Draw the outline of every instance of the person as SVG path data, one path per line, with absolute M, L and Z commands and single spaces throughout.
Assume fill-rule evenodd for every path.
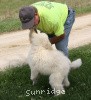
M 33 4 L 32 4 L 29 6 L 22 7 L 19 11 L 19 17 L 22 24 L 22 28 L 25 29 L 30 29 L 34 27 L 36 27 L 37 30 L 38 28 L 41 32 L 45 32 L 48 36 L 51 43 L 51 44 L 55 44 L 56 48 L 59 50 L 63 51 L 66 56 L 68 57 L 69 53 L 68 55 L 68 45 L 69 35 L 72 28 L 73 24 L 75 20 L 75 11 L 71 8 L 69 7 L 65 4 L 55 2 L 43 1 L 39 1 L 41 2 L 37 2 Z

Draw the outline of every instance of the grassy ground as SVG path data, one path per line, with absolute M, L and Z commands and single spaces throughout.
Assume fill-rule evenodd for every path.
M 40 76 L 40 77 L 37 84 L 34 86 L 32 85 L 32 81 L 30 79 L 30 74 L 31 72 L 28 65 L 16 68 L 8 69 L 6 71 L 2 72 L 0 72 L 0 100 L 91 100 L 91 44 L 83 47 L 82 47 L 71 50 L 70 51 L 70 59 L 72 60 L 76 59 L 80 57 L 81 58 L 83 62 L 82 66 L 78 69 L 71 71 L 69 75 L 69 79 L 71 84 L 71 86 L 67 88 L 65 88 L 66 90 L 66 94 L 64 95 L 59 96 L 55 97 L 51 94 L 51 90 L 52 91 L 49 84 L 48 83 L 48 76 Z M 46 92 L 40 93 L 41 92 L 36 93 L 34 92 L 37 90 L 41 91 L 42 90 Z M 31 95 L 34 93 L 35 93 L 35 95 Z
M 35 1 L 31 0 L 0 0 L 0 34 L 4 32 L 9 32 L 19 30 L 21 30 L 21 24 L 19 20 L 18 15 L 19 9 L 23 6 L 29 5 L 34 2 L 41 1 L 43 0 L 33 0 Z M 48 0 L 50 1 L 54 1 L 58 2 L 67 3 L 68 5 L 73 7 L 76 11 L 77 15 L 86 13 L 91 12 L 91 0 Z

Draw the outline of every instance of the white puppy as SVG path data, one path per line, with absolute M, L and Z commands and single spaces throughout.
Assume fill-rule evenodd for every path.
M 57 50 L 52 47 L 50 42 L 49 41 L 48 36 L 44 33 L 38 33 L 37 35 L 37 33 L 33 31 L 33 28 L 30 33 L 30 34 L 29 38 L 30 36 L 31 45 L 31 49 L 28 55 L 28 63 L 31 69 L 31 80 L 32 80 L 34 84 L 39 73 L 45 75 L 49 75 L 49 84 L 51 85 L 52 89 L 55 89 L 55 91 L 60 91 L 60 95 L 62 90 L 63 92 L 64 90 L 64 86 L 69 86 L 70 84 L 70 82 L 68 80 L 68 75 L 70 71 L 71 68 L 75 69 L 81 66 L 82 62 L 81 59 L 78 59 L 72 62 L 60 51 Z M 55 95 L 57 95 L 56 92 Z

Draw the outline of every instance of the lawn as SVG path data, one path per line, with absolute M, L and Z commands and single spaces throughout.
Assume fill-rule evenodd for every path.
M 52 93 L 50 92 L 52 91 L 50 86 L 48 82 L 48 76 L 40 76 L 40 77 L 37 84 L 34 86 L 32 85 L 32 81 L 30 79 L 30 74 L 31 72 L 28 65 L 20 67 L 13 68 L 9 69 L 6 69 L 3 73 L 1 70 L 0 75 L 0 100 L 91 100 L 91 44 L 90 44 L 83 47 L 78 48 L 70 50 L 70 56 L 69 56 L 71 60 L 74 60 L 80 57 L 81 58 L 83 63 L 82 65 L 79 69 L 73 70 L 71 71 L 69 75 L 69 79 L 71 84 L 70 87 L 66 88 L 66 93 L 61 95 L 61 96 L 54 97 Z M 41 91 L 41 90 L 46 91 L 42 93 L 38 92 L 36 94 L 36 90 Z
M 43 1 L 41 0 L 0 0 L 0 34 L 13 31 L 21 30 L 21 24 L 18 16 L 19 10 L 22 6 L 26 6 L 36 2 L 39 1 Z M 91 0 L 46 0 L 48 1 L 52 1 L 65 3 L 69 6 L 70 6 L 76 10 L 76 14 L 77 16 L 80 15 L 84 14 L 89 13 L 91 12 Z

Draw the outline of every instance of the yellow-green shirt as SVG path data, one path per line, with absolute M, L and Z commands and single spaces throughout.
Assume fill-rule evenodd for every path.
M 40 22 L 37 27 L 37 29 L 38 29 L 48 34 L 56 34 L 54 35 L 59 36 L 63 34 L 64 32 L 64 24 L 66 20 L 68 13 L 68 8 L 66 4 L 64 4 L 53 2 L 46 1 L 42 1 L 40 2 L 34 3 L 33 6 L 34 6 L 38 9 L 38 13 L 40 17 Z

